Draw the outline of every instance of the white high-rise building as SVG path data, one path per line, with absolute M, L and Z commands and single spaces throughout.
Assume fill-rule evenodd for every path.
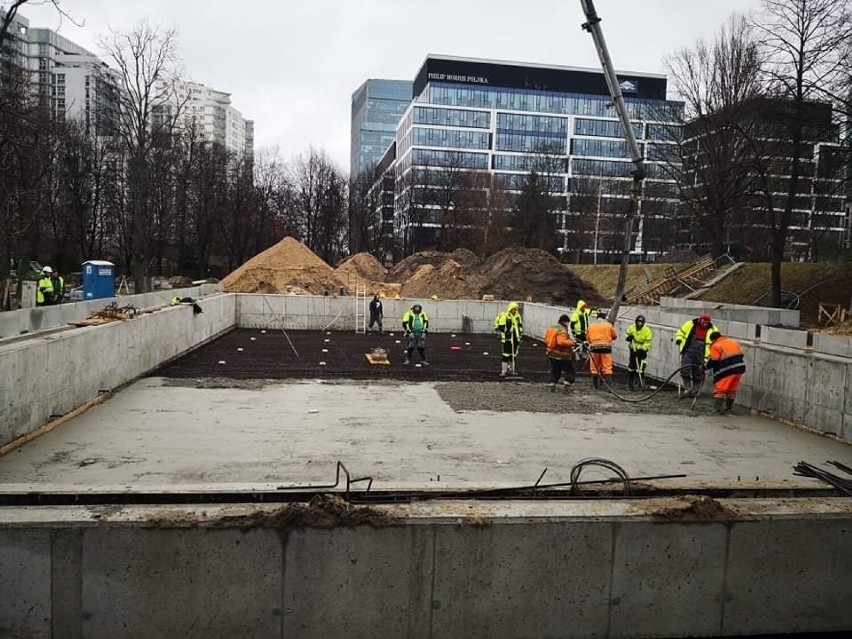
M 32 79 L 35 91 L 43 105 L 50 108 L 55 118 L 62 120 L 75 120 L 83 124 L 87 133 L 102 135 L 108 134 L 115 111 L 118 107 L 117 74 L 95 55 L 52 30 L 41 28 L 30 28 L 27 18 L 17 17 L 14 29 L 17 42 L 17 62 L 32 73 Z
M 194 125 L 204 140 L 221 144 L 230 152 L 241 156 L 245 154 L 253 155 L 253 122 L 244 119 L 241 112 L 231 104 L 231 94 L 215 89 L 200 83 L 179 80 L 172 88 L 162 84 L 158 87 L 163 95 L 169 95 L 169 105 L 161 109 L 160 116 L 169 115 L 179 108 L 180 112 L 178 118 L 180 125 L 188 129 Z

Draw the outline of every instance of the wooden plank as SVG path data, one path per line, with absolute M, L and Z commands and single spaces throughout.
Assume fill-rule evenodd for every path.
M 54 420 L 18 438 L 7 444 L 0 447 L 0 457 L 33 440 L 57 428 L 68 421 L 82 414 L 92 407 L 101 403 L 112 396 L 112 391 L 101 395 Z

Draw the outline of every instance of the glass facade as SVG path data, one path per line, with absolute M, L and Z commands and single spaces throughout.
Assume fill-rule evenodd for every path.
M 353 177 L 377 164 L 394 140 L 397 128 L 412 99 L 412 82 L 396 80 L 368 80 L 356 90 L 352 97 L 351 120 L 350 175 Z
M 606 209 L 622 214 L 628 198 L 634 167 L 602 75 L 597 70 L 570 70 L 566 68 L 516 65 L 507 72 L 505 63 L 429 57 L 415 80 L 416 93 L 396 128 L 395 191 L 395 221 L 396 245 L 410 247 L 410 234 L 417 234 L 416 250 L 435 244 L 440 225 L 427 222 L 435 218 L 427 197 L 430 185 L 442 183 L 441 172 L 457 169 L 489 176 L 511 196 L 521 190 L 531 171 L 542 174 L 552 193 L 560 195 L 558 215 L 563 247 L 568 245 L 572 228 L 586 222 L 574 222 L 590 214 L 584 202 L 600 200 L 580 192 L 606 179 Z M 672 159 L 666 144 L 676 139 L 683 104 L 659 99 L 665 95 L 665 77 L 633 75 L 633 83 L 641 88 L 625 98 L 634 134 L 646 159 L 648 181 L 666 182 L 664 162 Z M 671 247 L 670 243 L 654 245 L 654 238 L 643 238 L 640 224 L 635 250 L 653 255 Z M 677 206 L 677 199 L 664 197 L 662 203 L 647 206 L 648 217 Z M 616 235 L 619 224 L 603 225 Z M 413 219 L 419 220 L 418 228 L 412 229 Z M 441 69 L 430 66 L 437 59 Z M 648 224 L 647 229 L 666 226 Z

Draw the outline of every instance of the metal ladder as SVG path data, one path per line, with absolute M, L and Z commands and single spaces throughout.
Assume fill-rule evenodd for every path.
M 366 334 L 367 330 L 367 292 L 366 281 L 355 274 L 350 273 L 349 278 L 349 286 L 350 290 L 354 290 L 354 299 L 355 307 L 354 311 L 355 325 L 355 334 Z

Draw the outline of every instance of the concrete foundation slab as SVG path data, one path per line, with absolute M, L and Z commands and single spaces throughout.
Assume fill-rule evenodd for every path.
M 0 459 L 0 488 L 4 489 L 177 489 L 181 487 L 320 484 L 332 481 L 336 462 L 341 459 L 353 473 L 372 475 L 380 489 L 514 486 L 531 484 L 547 466 L 549 482 L 567 481 L 570 467 L 581 458 L 598 455 L 618 462 L 632 475 L 686 473 L 690 479 L 704 481 L 780 481 L 792 479 L 792 466 L 802 459 L 818 463 L 832 458 L 852 466 L 852 447 L 772 420 L 741 414 L 723 417 L 608 412 L 602 406 L 613 401 L 600 391 L 586 390 L 590 398 L 596 393 L 603 409 L 597 412 L 573 413 L 570 394 L 550 394 L 541 385 L 513 384 L 497 387 L 503 395 L 515 395 L 520 403 L 536 393 L 552 401 L 552 412 L 456 411 L 443 399 L 436 384 L 404 382 L 255 382 L 242 388 L 171 386 L 162 378 L 142 379 L 97 407 Z M 463 385 L 466 395 L 476 392 Z

